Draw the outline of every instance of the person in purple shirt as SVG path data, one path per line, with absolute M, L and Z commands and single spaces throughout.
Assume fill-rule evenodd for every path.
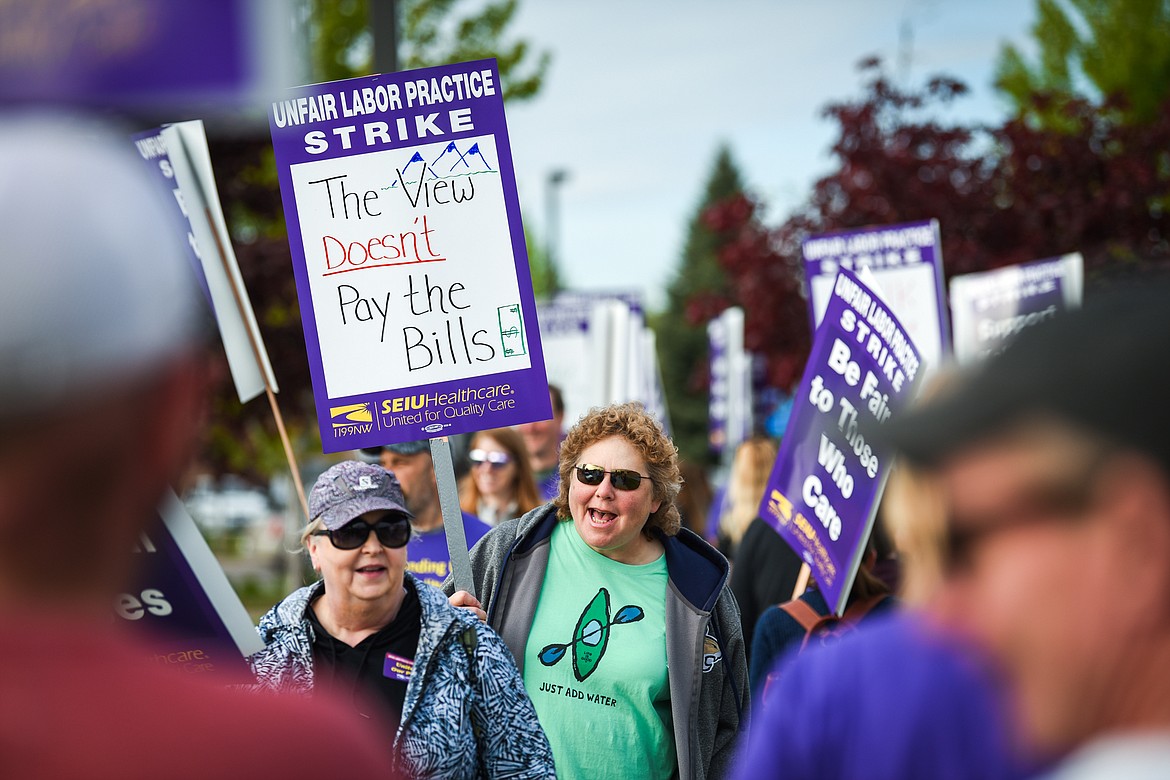
M 1000 696 L 989 669 L 969 649 L 938 632 L 911 612 L 878 617 L 836 643 L 808 648 L 798 656 L 782 659 L 763 708 L 755 713 L 749 737 L 740 752 L 733 777 L 742 780 L 774 777 L 795 780 L 819 778 L 860 779 L 947 778 L 951 780 L 1015 780 L 1032 774 L 1015 752 Z
M 415 533 L 408 544 L 406 570 L 427 584 L 440 587 L 450 572 L 450 562 L 438 489 L 428 440 L 417 440 L 361 450 L 367 458 L 376 459 L 387 470 L 394 474 L 402 487 L 407 508 L 414 516 L 412 524 Z M 473 545 L 491 528 L 475 516 L 466 512 L 461 512 L 468 547 Z

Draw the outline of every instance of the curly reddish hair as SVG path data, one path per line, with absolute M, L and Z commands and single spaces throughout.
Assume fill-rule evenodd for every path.
M 654 500 L 661 502 L 658 510 L 650 515 L 641 532 L 648 538 L 653 538 L 652 529 L 657 528 L 666 536 L 676 536 L 681 526 L 680 513 L 675 503 L 682 485 L 682 478 L 678 461 L 678 449 L 664 431 L 660 423 L 648 413 L 640 403 L 633 402 L 602 407 L 594 407 L 571 428 L 561 445 L 559 468 L 560 483 L 558 495 L 554 502 L 558 516 L 564 521 L 571 517 L 568 500 L 570 480 L 582 452 L 596 442 L 616 436 L 624 439 L 636 449 L 646 462 L 652 486 Z

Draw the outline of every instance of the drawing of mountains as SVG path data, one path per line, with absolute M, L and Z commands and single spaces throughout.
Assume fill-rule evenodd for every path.
M 432 162 L 428 163 L 419 151 L 415 151 L 409 161 L 401 170 L 399 174 L 403 182 L 411 185 L 419 180 L 411 176 L 422 176 L 434 180 L 481 173 L 498 173 L 481 151 L 476 142 L 464 151 L 460 150 L 456 142 L 451 141 Z M 382 187 L 383 191 L 398 188 L 397 178 L 387 187 Z
M 428 169 L 424 159 L 419 151 L 415 151 L 413 155 L 401 172 L 404 178 L 411 171 L 413 166 L 416 171 L 421 171 L 426 170 L 434 180 L 439 178 L 432 168 Z M 417 167 L 414 163 L 418 163 Z
M 444 148 L 443 152 L 430 163 L 430 167 L 441 175 L 457 175 L 463 173 L 488 172 L 495 172 L 495 170 L 479 149 L 478 143 L 473 144 L 465 151 L 460 150 L 456 142 L 452 141 Z

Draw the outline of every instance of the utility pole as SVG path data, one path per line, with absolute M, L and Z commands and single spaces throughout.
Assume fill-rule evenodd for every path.
M 398 45 L 397 0 L 369 0 L 369 22 L 373 40 L 373 73 L 394 73 L 399 69 L 397 51 Z
M 561 185 L 568 179 L 569 173 L 566 169 L 555 169 L 549 172 L 546 181 L 546 223 L 547 227 L 546 248 L 547 261 L 550 269 L 550 275 L 553 281 L 559 280 L 558 266 L 559 238 L 559 203 L 558 196 Z M 559 290 L 550 290 L 555 293 Z

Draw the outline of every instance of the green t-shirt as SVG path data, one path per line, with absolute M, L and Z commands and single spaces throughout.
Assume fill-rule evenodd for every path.
M 669 778 L 676 770 L 676 761 L 666 659 L 665 605 L 667 573 L 664 555 L 646 565 L 623 565 L 596 552 L 581 539 L 572 522 L 559 523 L 552 534 L 549 564 L 525 652 L 523 680 L 552 748 L 559 778 Z

